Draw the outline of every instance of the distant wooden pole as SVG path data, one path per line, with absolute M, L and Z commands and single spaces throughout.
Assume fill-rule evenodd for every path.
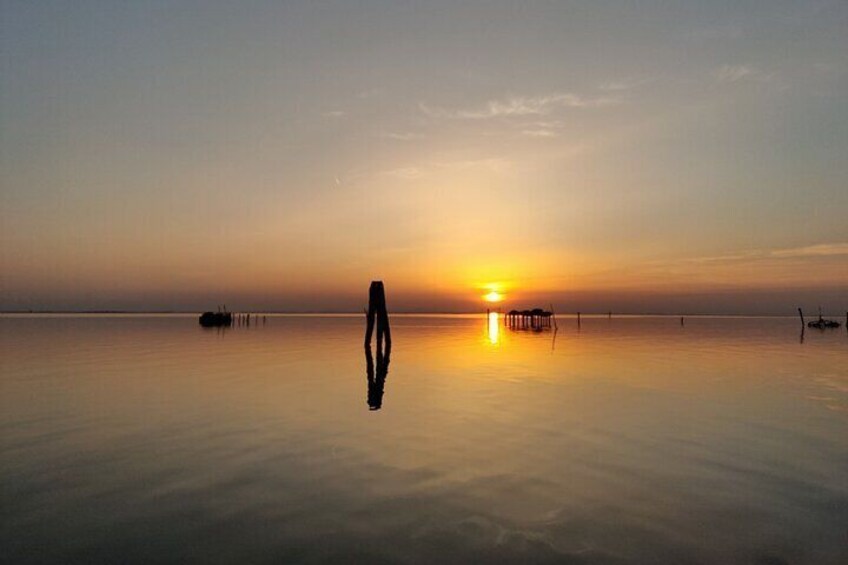
M 391 346 L 391 335 L 387 311 L 384 286 L 382 281 L 372 281 L 369 290 L 369 304 L 366 316 L 367 322 L 365 341 L 364 346 L 370 347 L 374 328 L 376 324 L 377 334 L 377 344 L 379 350 L 382 346 L 384 335 L 387 348 Z
M 798 311 L 801 321 L 802 327 L 805 326 L 805 322 L 802 310 L 799 306 Z
M 577 312 L 577 322 L 578 328 L 580 327 L 581 323 L 581 313 L 579 312 Z

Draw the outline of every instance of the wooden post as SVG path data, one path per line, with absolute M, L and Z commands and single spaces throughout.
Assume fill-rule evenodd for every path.
M 580 312 L 577 312 L 577 322 L 578 328 L 580 327 L 581 323 L 581 316 Z
M 387 348 L 391 346 L 391 336 L 386 305 L 384 286 L 382 281 L 372 281 L 369 290 L 369 305 L 367 315 L 367 323 L 364 346 L 370 347 L 373 331 L 376 323 L 377 333 L 377 347 L 381 349 L 384 335 Z
M 805 322 L 802 310 L 799 306 L 798 311 L 801 321 L 802 327 L 806 326 L 805 325 Z

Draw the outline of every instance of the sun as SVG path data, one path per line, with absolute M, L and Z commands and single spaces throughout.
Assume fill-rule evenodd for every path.
M 484 295 L 483 294 L 483 298 L 486 302 L 495 303 L 502 301 L 504 297 L 503 294 L 493 290 L 488 293 Z

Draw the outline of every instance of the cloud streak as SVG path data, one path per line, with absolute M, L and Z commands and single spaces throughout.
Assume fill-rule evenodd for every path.
M 773 251 L 771 255 L 775 257 L 814 257 L 829 256 L 848 255 L 848 243 L 826 243 L 802 247 L 792 248 Z
M 584 97 L 573 93 L 555 93 L 541 96 L 513 96 L 502 99 L 489 100 L 484 106 L 477 108 L 452 110 L 440 107 L 434 107 L 420 102 L 419 107 L 422 112 L 430 117 L 471 120 L 547 115 L 557 109 L 566 108 L 573 108 L 577 109 L 592 108 L 614 105 L 621 102 L 618 98 L 611 96 Z
M 412 165 L 381 171 L 380 175 L 402 180 L 417 180 L 440 171 L 453 171 L 478 170 L 496 174 L 507 172 L 512 166 L 512 162 L 506 159 L 495 157 L 488 158 L 446 161 L 437 161 Z
M 725 263 L 771 259 L 810 258 L 839 256 L 848 255 L 848 242 L 839 242 L 835 243 L 824 243 L 807 246 L 770 250 L 752 250 L 726 255 L 688 258 L 685 262 L 703 264 Z
M 761 82 L 767 82 L 773 79 L 773 74 L 764 72 L 748 65 L 741 64 L 739 65 L 723 65 L 713 70 L 712 75 L 716 82 L 724 84 L 730 84 L 747 80 L 751 80 Z
M 410 132 L 386 132 L 379 135 L 383 138 L 398 141 L 408 141 L 418 139 L 423 136 Z

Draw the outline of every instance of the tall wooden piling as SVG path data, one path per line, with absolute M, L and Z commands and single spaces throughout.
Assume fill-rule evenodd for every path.
M 377 330 L 377 346 L 379 350 L 382 346 L 384 335 L 387 348 L 391 346 L 391 335 L 387 311 L 384 286 L 382 281 L 372 281 L 369 290 L 369 304 L 366 316 L 367 320 L 367 324 L 364 345 L 370 348 L 372 335 L 375 325 Z
M 802 310 L 799 306 L 798 311 L 801 321 L 802 327 L 806 326 L 805 325 L 805 322 Z

